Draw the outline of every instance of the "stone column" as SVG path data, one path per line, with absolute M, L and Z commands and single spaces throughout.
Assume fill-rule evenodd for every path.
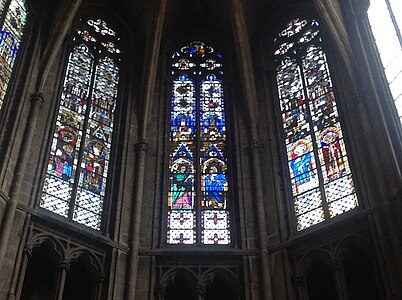
M 38 114 L 40 106 L 43 102 L 43 95 L 40 93 L 34 93 L 31 98 L 31 105 L 25 129 L 22 142 L 18 156 L 17 163 L 14 176 L 11 184 L 10 197 L 6 205 L 6 209 L 0 227 L 0 271 L 2 265 L 13 223 L 17 205 L 19 199 L 21 187 L 25 176 L 25 172 L 30 153 L 30 146 L 33 138 L 36 125 L 38 118 Z
M 196 290 L 196 294 L 197 300 L 204 300 L 206 291 L 205 292 L 205 288 L 202 286 L 198 286 Z
M 164 300 L 166 296 L 166 287 L 164 286 L 159 286 L 156 290 L 155 292 L 156 300 Z
M 338 297 L 339 300 L 348 300 L 348 295 L 346 282 L 344 274 L 342 262 L 338 259 L 334 259 L 331 264 L 331 267 L 333 271 L 336 286 Z
M 307 300 L 308 298 L 307 290 L 306 287 L 306 283 L 305 279 L 302 275 L 298 274 L 291 279 L 293 279 L 293 283 L 296 294 L 296 299 L 299 300 Z
M 20 242 L 20 245 L 17 254 L 13 272 L 11 280 L 10 287 L 7 297 L 7 300 L 19 299 L 19 291 L 22 287 L 25 275 L 25 273 L 29 257 L 31 256 L 32 250 L 24 247 L 26 239 L 29 234 L 29 224 L 31 219 L 29 213 L 25 219 Z
M 11 292 L 8 296 L 8 300 L 20 299 L 20 298 L 22 291 L 25 274 L 29 261 L 30 257 L 32 256 L 33 248 L 29 247 L 27 247 L 23 250 L 24 252 L 22 258 L 21 264 L 21 268 L 19 269 L 18 284 L 15 290 L 15 293 Z
M 134 187 L 135 187 L 134 206 L 131 223 L 131 229 L 130 242 L 129 246 L 130 248 L 128 260 L 128 267 L 125 285 L 126 291 L 126 299 L 135 299 L 135 292 L 138 269 L 138 261 L 139 241 L 141 220 L 143 191 L 145 167 L 146 154 L 148 149 L 148 144 L 144 141 L 140 141 L 135 147 L 137 158 L 137 169 Z
M 57 283 L 56 290 L 56 295 L 55 300 L 62 300 L 63 298 L 65 284 L 68 268 L 69 270 L 69 263 L 68 261 L 64 261 L 59 264 L 59 270 Z
M 101 300 L 102 298 L 103 287 L 105 280 L 105 276 L 102 274 L 100 274 L 98 278 L 95 294 L 96 294 L 96 300 Z
M 260 249 L 261 271 L 262 276 L 263 300 L 272 300 L 272 289 L 268 250 L 268 238 L 266 226 L 266 221 L 265 208 L 263 194 L 263 189 L 260 154 L 261 148 L 259 141 L 257 126 L 258 118 L 258 102 L 253 67 L 252 56 L 244 11 L 241 0 L 233 0 L 231 2 L 234 19 L 233 21 L 234 27 L 234 35 L 238 52 L 237 54 L 242 78 L 243 91 L 243 95 L 245 103 L 247 119 L 250 125 L 251 146 L 250 144 L 252 165 L 254 174 L 255 207 L 258 227 L 258 236 Z
M 130 228 L 129 249 L 128 260 L 127 273 L 125 285 L 125 299 L 134 300 L 136 295 L 135 291 L 138 271 L 138 252 L 140 240 L 140 231 L 144 183 L 145 169 L 146 153 L 148 149 L 148 145 L 146 141 L 147 131 L 147 125 L 150 119 L 150 115 L 152 107 L 156 74 L 158 67 L 158 60 L 166 10 L 167 0 L 159 0 L 159 4 L 155 13 L 155 20 L 151 38 L 151 42 L 149 51 L 150 55 L 147 59 L 146 66 L 147 72 L 145 78 L 146 83 L 143 98 L 144 107 L 143 116 L 140 131 L 140 142 L 136 145 L 137 159 L 135 181 L 134 210 L 133 208 Z

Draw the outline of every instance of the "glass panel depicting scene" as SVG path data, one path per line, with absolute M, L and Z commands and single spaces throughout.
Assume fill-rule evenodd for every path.
M 175 52 L 172 57 L 172 69 L 171 74 L 176 77 L 173 81 L 171 107 L 170 128 L 169 187 L 167 204 L 168 210 L 168 220 L 167 243 L 172 244 L 190 244 L 194 243 L 211 244 L 230 244 L 228 200 L 227 160 L 225 155 L 226 133 L 224 97 L 222 80 L 220 78 L 223 73 L 222 69 L 221 56 L 215 49 L 199 41 L 195 41 Z
M 326 56 L 320 45 L 322 40 L 319 34 L 319 23 L 315 20 L 310 21 L 298 18 L 288 23 L 283 31 L 274 40 L 275 49 L 274 56 L 278 64 L 276 75 L 285 140 L 293 199 L 293 204 L 296 220 L 296 227 L 298 231 L 308 228 L 325 220 L 355 208 L 358 204 L 341 127 Z M 292 43 L 292 51 L 281 51 L 283 43 Z
M 70 53 L 65 75 L 63 90 L 60 97 L 60 103 L 47 172 L 45 178 L 40 206 L 77 222 L 97 230 L 101 229 L 105 205 L 107 176 L 109 172 L 110 158 L 112 149 L 113 131 L 119 81 L 119 68 L 117 64 L 120 60 L 116 53 L 101 47 L 111 37 L 116 38 L 116 34 L 102 19 L 85 21 L 80 19 L 82 29 L 77 30 L 73 39 L 77 44 Z

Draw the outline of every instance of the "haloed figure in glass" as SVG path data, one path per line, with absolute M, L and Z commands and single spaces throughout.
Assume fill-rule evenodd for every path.
M 211 165 L 208 171 L 209 174 L 205 176 L 204 180 L 205 188 L 206 203 L 208 207 L 212 207 L 216 208 L 224 206 L 224 192 L 228 184 L 226 177 L 224 173 L 218 171 L 218 167 L 214 165 Z
M 292 161 L 291 159 L 290 165 L 295 177 L 296 183 L 297 181 L 297 186 L 308 182 L 313 174 L 312 169 L 312 159 L 311 152 L 308 151 L 309 149 L 308 143 L 307 143 L 302 140 L 295 143 L 292 150 L 291 155 Z M 296 190 L 298 192 L 297 187 Z
M 85 150 L 85 167 L 83 171 L 83 181 L 85 186 L 91 191 L 99 194 L 102 190 L 102 186 L 103 182 L 102 177 L 104 171 L 106 155 L 104 150 L 105 146 L 100 142 L 95 140 L 89 142 Z
M 75 146 L 77 142 L 77 134 L 71 129 L 67 128 L 63 128 L 58 131 L 57 142 L 56 148 L 55 155 L 52 162 L 52 166 L 49 173 L 57 176 L 62 179 L 67 181 L 71 178 L 72 174 L 74 155 Z
M 321 141 L 326 171 L 328 176 L 330 180 L 338 178 L 342 176 L 346 171 L 340 143 L 339 140 L 339 136 L 335 129 L 327 129 L 322 135 Z
M 192 174 L 188 174 L 186 165 L 183 164 L 179 166 L 178 173 L 174 174 L 172 180 L 172 208 L 180 209 L 183 208 L 192 208 L 191 198 L 192 182 L 193 178 Z

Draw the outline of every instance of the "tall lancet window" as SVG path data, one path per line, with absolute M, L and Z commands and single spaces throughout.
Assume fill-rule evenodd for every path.
M 223 74 L 221 55 L 213 48 L 199 41 L 195 41 L 174 53 L 172 59 L 172 72 L 173 82 L 171 94 L 169 176 L 169 189 L 167 201 L 168 211 L 168 219 L 167 240 L 168 244 L 230 244 L 230 230 L 228 204 L 228 191 L 226 145 L 226 125 L 224 97 L 222 78 Z
M 2 107 L 12 73 L 18 51 L 19 50 L 27 17 L 27 12 L 24 0 L 0 0 L 0 24 L 1 28 L 0 47 L 0 108 Z
M 106 190 L 107 179 L 110 163 L 114 122 L 114 115 L 118 91 L 119 76 L 120 50 L 116 47 L 119 40 L 115 31 L 109 27 L 107 23 L 100 19 L 81 20 L 79 29 L 75 32 L 72 49 L 68 57 L 63 86 L 59 101 L 59 108 L 51 147 L 49 160 L 40 203 L 41 207 L 72 220 L 96 229 L 101 230 L 104 209 L 107 205 Z
M 371 0 L 368 15 L 372 30 L 381 59 L 387 79 L 397 110 L 400 121 L 402 122 L 402 0 Z
M 282 118 L 292 194 L 292 206 L 294 210 L 297 230 L 302 230 L 351 210 L 358 206 L 358 202 L 345 145 L 328 64 L 323 48 L 318 21 L 297 18 L 289 22 L 279 35 L 274 40 L 275 49 L 274 54 L 277 66 L 276 74 L 281 113 Z

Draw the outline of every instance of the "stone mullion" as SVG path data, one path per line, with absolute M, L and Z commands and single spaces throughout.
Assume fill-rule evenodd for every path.
M 97 286 L 96 284 L 95 290 L 96 300 L 101 300 L 102 298 L 103 287 L 105 282 L 105 276 L 102 274 L 100 274 L 97 281 Z
M 63 297 L 66 279 L 68 268 L 69 270 L 69 263 L 68 261 L 64 261 L 59 264 L 59 267 L 57 279 L 56 294 L 55 300 L 63 300 Z
M 166 294 L 166 287 L 162 286 L 160 286 L 156 289 L 155 293 L 156 297 L 156 300 L 165 300 Z
M 205 287 L 201 286 L 198 286 L 196 289 L 196 294 L 197 300 L 203 300 L 205 299 L 205 295 L 206 291 L 205 292 Z
M 296 291 L 296 299 L 299 300 L 308 300 L 308 296 L 306 284 L 306 278 L 299 274 L 293 277 L 293 281 L 294 287 Z
M 331 264 L 331 268 L 332 268 L 335 281 L 335 285 L 337 290 L 338 298 L 340 300 L 347 300 L 349 299 L 347 289 L 346 280 L 344 274 L 343 266 L 341 261 L 334 259 Z

